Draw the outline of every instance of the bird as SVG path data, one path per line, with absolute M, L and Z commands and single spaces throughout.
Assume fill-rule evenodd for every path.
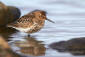
M 33 11 L 32 11 L 18 19 L 14 22 L 8 24 L 7 27 L 11 27 L 19 31 L 24 32 L 29 34 L 34 33 L 40 31 L 43 27 L 45 23 L 45 20 L 47 20 L 53 23 L 55 22 L 47 18 L 46 13 L 47 15 L 47 12 L 42 10 L 35 10 Z

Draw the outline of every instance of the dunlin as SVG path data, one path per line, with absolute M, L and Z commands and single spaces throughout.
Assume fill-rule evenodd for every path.
M 29 34 L 37 32 L 42 28 L 43 28 L 45 21 L 46 20 L 47 20 L 54 23 L 54 22 L 47 18 L 46 16 L 46 12 L 42 10 L 35 10 L 23 16 L 14 22 L 9 24 L 8 23 L 8 27 L 11 27 L 23 32 L 25 32 Z

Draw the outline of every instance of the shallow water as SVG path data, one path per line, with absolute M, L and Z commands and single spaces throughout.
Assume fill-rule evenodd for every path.
M 15 6 L 17 7 L 21 10 L 22 14 L 23 15 L 33 10 L 38 9 L 44 10 L 48 12 L 47 17 L 56 22 L 54 23 L 56 24 L 51 23 L 47 21 L 46 20 L 44 28 L 40 31 L 31 35 L 32 39 L 29 38 L 31 37 L 28 37 L 26 33 L 19 32 L 14 30 L 14 29 L 5 28 L 0 29 L 0 34 L 4 36 L 5 38 L 10 40 L 9 43 L 14 51 L 20 54 L 22 54 L 28 56 L 32 55 L 35 56 L 62 56 L 60 55 L 65 56 L 73 56 L 72 54 L 68 53 L 63 53 L 53 50 L 47 46 L 52 43 L 57 42 L 64 40 L 68 40 L 76 37 L 85 37 L 85 15 L 84 17 L 85 13 L 85 1 L 83 0 L 74 0 L 76 1 L 72 0 L 49 0 L 51 1 L 47 0 L 28 0 L 30 1 L 26 0 L 15 0 L 17 1 L 13 0 L 0 0 L 1 1 L 7 5 Z M 19 49 L 21 49 L 21 46 L 18 45 L 22 45 L 21 44 L 25 47 L 29 47 L 25 49 L 30 50 L 27 52 L 28 51 L 23 51 L 23 52 Z M 42 50 L 43 50 L 42 52 L 38 52 Z M 3 29 L 4 31 L 4 32 L 2 31 Z M 42 48 L 42 49 L 39 48 L 43 47 Z M 34 51 L 38 50 L 37 51 L 37 52 Z M 23 47 L 22 50 L 24 49 Z

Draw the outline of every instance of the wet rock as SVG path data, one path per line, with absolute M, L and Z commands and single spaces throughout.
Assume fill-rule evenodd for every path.
M 18 32 L 18 31 L 12 28 L 4 27 L 0 27 L 0 35 L 7 41 L 10 39 L 8 38 L 12 38 L 11 35 Z
M 4 26 L 9 23 L 14 21 L 19 18 L 21 14 L 20 15 L 20 10 L 18 8 L 11 6 L 7 6 L 1 2 L 0 3 L 0 26 Z
M 76 38 L 66 41 L 62 41 L 54 43 L 48 46 L 51 47 L 53 49 L 64 52 L 69 52 L 74 55 L 85 55 L 85 37 L 79 37 L 81 38 Z
M 3 38 L 3 37 L 0 36 L 0 57 L 22 57 L 16 53 L 13 52 L 8 44 Z
M 8 10 L 7 6 L 0 2 L 0 26 L 5 25 L 7 22 L 6 16 L 7 14 L 7 10 Z
M 7 15 L 8 19 L 8 23 L 14 22 L 16 20 L 20 17 L 21 13 L 19 9 L 13 6 L 7 6 L 8 8 L 8 14 Z
M 9 49 L 10 47 L 6 41 L 1 37 L 0 38 L 0 46 L 6 49 Z
M 58 52 L 66 51 L 67 45 L 66 41 L 60 41 L 62 42 L 53 43 L 50 45 L 49 46 L 53 49 L 60 51 Z

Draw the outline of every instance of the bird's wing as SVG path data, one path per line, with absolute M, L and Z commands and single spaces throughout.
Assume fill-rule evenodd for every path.
M 28 16 L 26 15 L 24 16 L 23 16 L 16 21 L 16 23 L 25 23 L 32 22 L 33 17 L 32 16 Z
M 10 24 L 12 27 L 31 27 L 29 26 L 33 24 L 32 18 L 33 20 L 34 17 L 29 15 L 25 15 L 23 16 L 14 22 Z

